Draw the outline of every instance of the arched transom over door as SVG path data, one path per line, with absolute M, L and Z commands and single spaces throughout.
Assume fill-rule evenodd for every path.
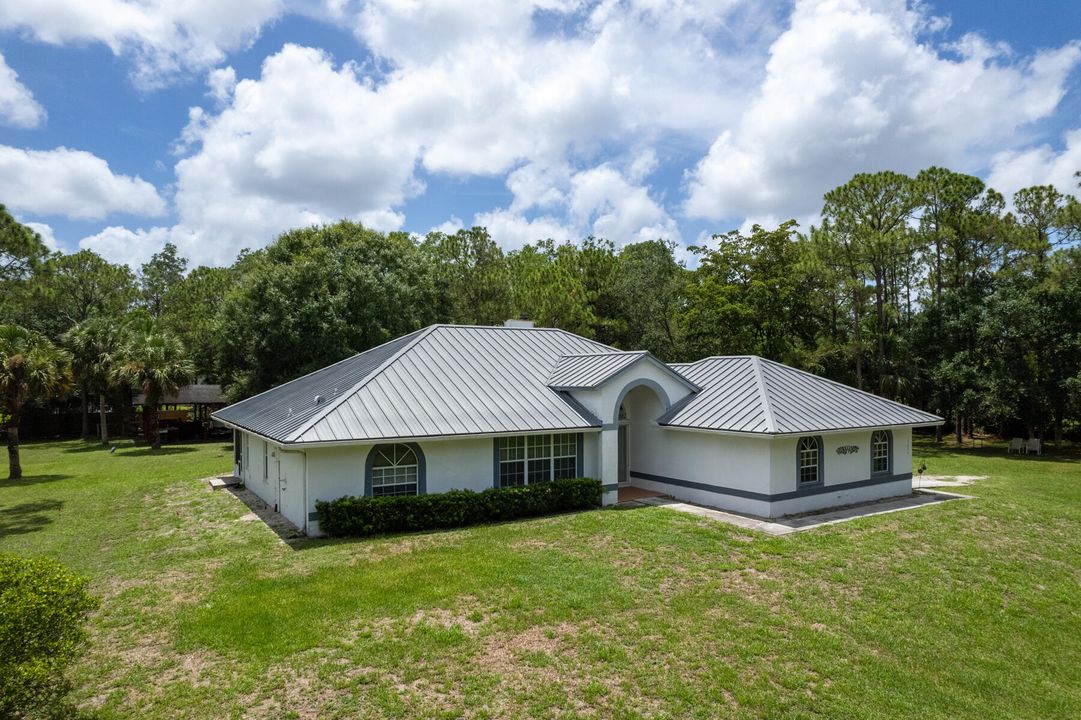
M 394 443 L 374 446 L 369 453 L 366 465 L 365 480 L 365 494 L 372 496 L 418 495 L 425 493 L 425 465 L 422 451 L 416 443 Z

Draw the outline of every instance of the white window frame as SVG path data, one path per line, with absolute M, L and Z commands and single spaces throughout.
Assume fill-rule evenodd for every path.
M 871 442 L 872 466 L 871 464 L 872 475 L 881 475 L 889 472 L 892 460 L 891 455 L 892 445 L 890 436 L 888 432 L 884 430 L 877 430 L 872 433 Z M 877 463 L 882 460 L 883 467 L 878 470 Z
M 541 435 L 497 437 L 497 446 L 495 487 L 511 487 L 548 482 L 562 478 L 575 477 L 578 473 L 578 435 L 574 433 L 557 433 Z M 504 482 L 504 477 L 520 478 L 522 482 Z M 568 459 L 571 470 L 567 472 Z
M 822 444 L 820 439 L 815 436 L 808 436 L 799 438 L 797 446 L 797 487 L 811 487 L 822 484 L 823 480 L 822 475 Z M 805 480 L 805 470 L 813 470 L 814 480 Z
M 404 444 L 396 443 L 389 446 L 389 453 L 380 446 L 372 450 L 377 454 L 371 466 L 371 496 L 376 497 L 418 495 L 420 492 L 420 468 L 419 457 L 414 449 Z M 394 490 L 383 492 L 384 488 L 394 488 Z

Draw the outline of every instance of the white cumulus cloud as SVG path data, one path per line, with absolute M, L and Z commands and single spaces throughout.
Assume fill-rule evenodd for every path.
M 1075 175 L 1081 168 L 1081 129 L 1074 129 L 1065 134 L 1063 150 L 1057 152 L 1049 143 L 1018 150 L 1009 150 L 998 153 L 992 158 L 991 168 L 988 178 L 989 185 L 1009 198 L 1019 189 L 1036 185 L 1054 185 L 1060 192 L 1077 195 L 1079 180 Z
M 247 47 L 257 36 L 262 27 L 283 13 L 281 0 L 95 0 L 5 0 L 0 5 L 0 29 L 13 29 L 39 41 L 58 45 L 99 41 L 117 55 L 131 58 L 133 62 L 133 80 L 143 88 L 159 87 L 184 71 L 205 69 L 220 63 L 229 52 Z
M 888 169 L 911 172 L 935 163 L 970 170 L 982 167 L 993 148 L 1012 143 L 1019 129 L 1052 113 L 1065 92 L 1065 80 L 1081 59 L 1081 48 L 1075 44 L 1018 59 L 1004 46 L 992 45 L 974 34 L 945 48 L 937 45 L 926 34 L 938 26 L 920 4 L 913 8 L 903 0 L 798 0 L 788 30 L 773 43 L 762 86 L 738 122 L 722 131 L 689 177 L 686 211 L 693 216 L 716 219 L 773 214 L 792 216 L 817 211 L 823 192 L 848 180 L 855 172 Z
M 153 185 L 138 177 L 113 173 L 104 159 L 88 152 L 61 147 L 43 151 L 22 149 L 0 145 L 0 197 L 6 205 L 18 211 L 40 215 L 61 215 L 69 218 L 100 219 L 114 213 L 125 213 L 157 217 L 165 212 L 166 204 Z
M 35 128 L 46 120 L 46 113 L 44 109 L 34 98 L 30 90 L 19 81 L 17 73 L 6 63 L 4 57 L 0 54 L 0 123 L 19 128 Z

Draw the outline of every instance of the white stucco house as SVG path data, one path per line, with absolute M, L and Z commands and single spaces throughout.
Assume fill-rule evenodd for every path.
M 235 473 L 247 487 L 310 536 L 319 534 L 314 502 L 349 495 L 395 495 L 518 485 L 580 475 L 602 480 L 605 504 L 617 503 L 620 486 L 639 486 L 691 502 L 763 517 L 773 517 L 911 493 L 911 428 L 942 423 L 937 416 L 755 356 L 712 357 L 685 364 L 665 364 L 647 352 L 621 351 L 565 331 L 510 321 L 506 327 L 432 325 L 215 412 L 212 417 L 235 430 Z

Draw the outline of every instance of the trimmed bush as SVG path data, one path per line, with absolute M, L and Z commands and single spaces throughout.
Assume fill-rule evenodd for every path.
M 63 673 L 69 662 L 76 657 L 86 639 L 85 622 L 89 613 L 97 607 L 99 601 L 86 592 L 87 579 L 74 575 L 57 562 L 49 559 L 26 559 L 8 554 L 0 554 L 0 717 L 48 718 L 69 715 L 69 709 L 63 705 L 70 686 Z
M 574 478 L 526 486 L 488 489 L 478 493 L 470 490 L 455 490 L 439 494 L 411 496 L 363 497 L 348 496 L 331 501 L 316 501 L 316 509 L 320 530 L 334 537 L 358 536 L 459 527 L 598 507 L 601 503 L 602 487 L 600 480 L 585 478 Z

